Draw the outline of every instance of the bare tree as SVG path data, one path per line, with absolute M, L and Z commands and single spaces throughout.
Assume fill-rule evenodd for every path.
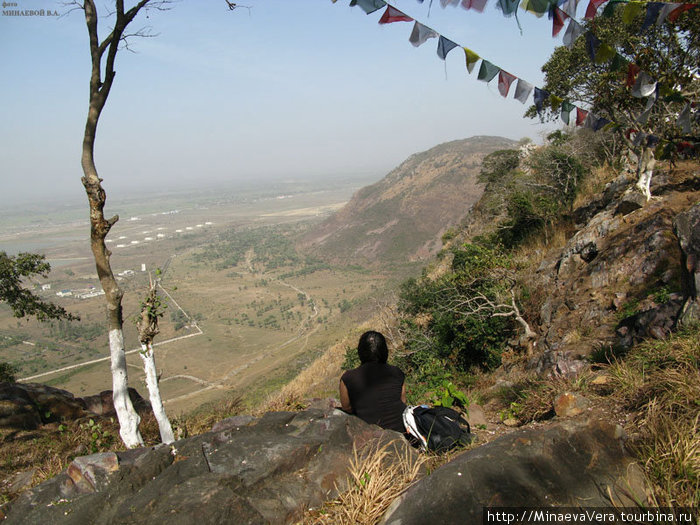
M 482 319 L 490 317 L 511 317 L 524 329 L 518 345 L 525 348 L 528 356 L 532 355 L 537 335 L 522 315 L 517 304 L 516 295 L 517 284 L 513 272 L 509 270 L 499 269 L 493 269 L 489 278 L 500 284 L 496 287 L 487 287 L 489 291 L 485 292 L 478 279 L 457 288 L 438 290 L 437 295 L 441 298 L 436 301 L 438 311 L 448 312 L 464 317 L 472 317 Z
M 143 29 L 130 34 L 125 31 L 140 12 L 149 9 L 166 10 L 170 2 L 166 0 L 141 0 L 126 10 L 123 0 L 114 0 L 115 11 L 108 15 L 114 18 L 114 24 L 108 35 L 101 40 L 98 33 L 98 12 L 93 0 L 68 3 L 74 9 L 83 9 L 88 32 L 91 63 L 91 73 L 89 85 L 89 105 L 84 134 L 81 163 L 83 172 L 82 182 L 85 188 L 89 203 L 91 232 L 91 247 L 94 257 L 98 276 L 106 298 L 114 405 L 120 425 L 120 436 L 128 448 L 144 444 L 138 428 L 140 419 L 131 402 L 128 392 L 128 383 L 124 345 L 122 303 L 123 291 L 119 288 L 110 265 L 110 253 L 105 244 L 105 238 L 118 219 L 117 215 L 108 219 L 104 215 L 106 195 L 95 164 L 94 151 L 98 123 L 114 82 L 116 57 L 119 50 L 126 45 L 129 36 L 150 36 Z

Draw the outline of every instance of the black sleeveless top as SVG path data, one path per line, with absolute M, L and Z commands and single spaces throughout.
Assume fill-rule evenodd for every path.
M 406 406 L 401 400 L 401 393 L 405 375 L 398 367 L 391 365 L 371 362 L 363 364 L 355 369 L 347 371 L 342 375 L 341 379 L 347 388 L 353 413 L 368 423 L 375 424 L 387 429 L 405 432 L 402 415 Z

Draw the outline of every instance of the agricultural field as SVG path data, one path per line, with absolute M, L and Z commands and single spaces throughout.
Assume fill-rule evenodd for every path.
M 334 267 L 294 251 L 294 240 L 307 228 L 340 207 L 357 188 L 357 182 L 325 188 L 315 185 L 305 193 L 295 186 L 296 193 L 273 188 L 229 199 L 222 195 L 205 197 L 194 205 L 171 196 L 166 209 L 154 208 L 150 201 L 142 203 L 146 213 L 138 213 L 138 203 L 128 203 L 109 237 L 113 268 L 124 291 L 125 341 L 131 384 L 146 395 L 134 321 L 150 278 L 159 278 L 159 293 L 167 302 L 156 343 L 156 360 L 167 410 L 176 413 L 194 408 L 233 390 L 251 399 L 262 397 L 290 379 L 331 344 L 341 339 L 364 304 L 383 290 L 390 271 L 371 271 L 356 267 Z M 15 221 L 12 231 L 0 232 L 0 249 L 13 253 L 28 249 L 45 253 L 53 269 L 48 279 L 35 282 L 37 293 L 61 305 L 82 319 L 78 322 L 41 323 L 13 318 L 7 305 L 0 305 L 0 360 L 16 365 L 19 378 L 60 387 L 82 396 L 112 388 L 104 323 L 105 308 L 86 239 L 86 225 L 77 221 L 36 226 L 36 219 L 31 227 Z

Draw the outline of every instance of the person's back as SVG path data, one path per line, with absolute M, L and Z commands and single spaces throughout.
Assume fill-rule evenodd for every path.
M 366 332 L 361 338 L 358 347 L 358 353 L 362 362 L 358 368 L 345 372 L 341 378 L 340 385 L 341 402 L 343 409 L 356 415 L 368 423 L 376 424 L 384 428 L 405 432 L 402 416 L 405 407 L 404 374 L 399 368 L 386 363 L 388 352 L 384 338 L 379 332 Z

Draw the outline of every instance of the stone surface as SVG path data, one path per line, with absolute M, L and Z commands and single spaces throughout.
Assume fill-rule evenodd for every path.
M 401 453 L 417 454 L 398 433 L 381 429 L 337 410 L 312 409 L 301 412 L 271 412 L 258 419 L 232 418 L 220 430 L 178 441 L 171 445 L 77 458 L 65 472 L 25 492 L 9 505 L 7 522 L 27 524 L 68 523 L 132 524 L 139 523 L 197 524 L 244 523 L 288 523 L 297 521 L 307 506 L 318 506 L 347 486 L 348 468 L 355 448 L 361 452 L 371 445 L 393 443 Z
M 674 232 L 676 233 L 681 250 L 681 281 L 682 291 L 686 299 L 682 308 L 681 323 L 689 323 L 700 320 L 700 299 L 699 295 L 700 289 L 700 201 L 691 208 L 677 216 L 674 221 Z
M 14 474 L 3 482 L 6 491 L 11 494 L 18 494 L 32 485 L 33 479 L 38 469 L 30 469 L 30 470 L 18 472 Z
M 14 383 L 0 382 L 0 428 L 6 428 L 32 430 L 45 423 L 73 420 L 92 415 L 115 415 L 111 391 L 104 391 L 97 395 L 84 398 L 77 398 L 70 392 L 38 383 Z M 129 388 L 130 397 L 137 411 L 142 414 L 151 410 L 150 405 L 134 388 Z
M 582 414 L 588 407 L 591 403 L 584 397 L 570 392 L 566 392 L 556 397 L 553 403 L 553 406 L 556 416 L 565 418 L 572 417 Z
M 559 506 L 610 507 L 609 494 L 616 504 L 634 505 L 627 494 L 633 493 L 642 502 L 647 501 L 642 472 L 625 452 L 620 428 L 607 422 L 593 421 L 583 423 L 570 420 L 547 428 L 518 430 L 475 449 L 466 452 L 438 469 L 414 485 L 389 508 L 382 523 L 386 525 L 404 525 L 482 523 L 482 511 L 483 507 L 512 506 Z
M 616 208 L 615 213 L 616 214 L 626 215 L 643 207 L 647 202 L 646 197 L 639 191 L 635 188 L 631 188 L 623 194 Z

